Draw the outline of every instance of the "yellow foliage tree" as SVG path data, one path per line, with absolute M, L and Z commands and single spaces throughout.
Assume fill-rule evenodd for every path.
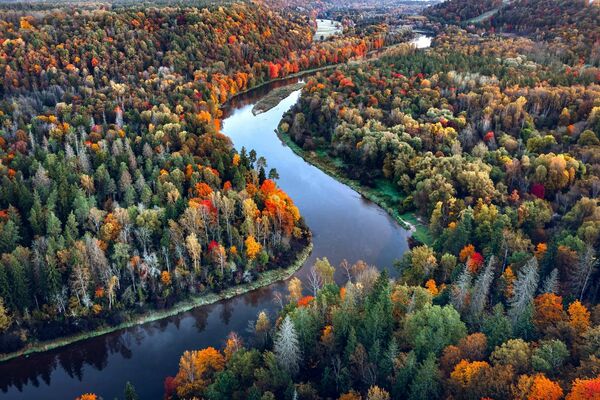
M 3 299 L 0 296 L 0 332 L 3 332 L 11 326 L 12 320 L 6 308 L 5 308 Z
M 295 303 L 299 301 L 302 296 L 302 282 L 299 278 L 295 277 L 294 277 L 289 281 L 288 286 L 289 296 L 290 302 Z
M 225 356 L 225 360 L 227 361 L 239 350 L 243 347 L 242 339 L 234 332 L 231 332 L 228 337 L 225 348 L 223 352 Z
M 569 320 L 569 324 L 578 334 L 582 334 L 589 328 L 590 324 L 590 313 L 586 307 L 578 301 L 575 301 L 569 305 L 568 310 Z
M 371 386 L 368 391 L 367 396 L 367 400 L 388 400 L 390 399 L 390 395 L 386 390 L 381 388 L 377 386 Z
M 245 239 L 246 253 L 247 257 L 251 260 L 254 260 L 258 254 L 259 254 L 262 249 L 262 245 L 255 240 L 254 236 L 250 235 Z
M 470 362 L 464 359 L 456 365 L 450 376 L 452 380 L 458 383 L 464 387 L 469 386 L 474 376 L 481 370 L 485 368 L 490 368 L 490 366 L 487 362 L 483 361 L 478 361 Z

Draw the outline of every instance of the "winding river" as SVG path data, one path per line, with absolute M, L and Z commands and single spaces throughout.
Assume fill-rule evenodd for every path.
M 280 282 L 235 298 L 195 309 L 179 315 L 75 343 L 55 350 L 16 359 L 0 364 L 0 399 L 73 399 L 82 393 L 93 392 L 108 400 L 121 397 L 126 380 L 133 383 L 141 399 L 160 399 L 163 394 L 163 378 L 176 373 L 180 356 L 185 350 L 203 348 L 209 346 L 221 347 L 228 333 L 234 330 L 244 337 L 247 333 L 248 322 L 254 320 L 260 310 L 266 310 L 273 319 L 279 308 L 273 301 L 275 291 L 285 292 L 285 283 Z M 273 109 L 255 116 L 251 112 L 253 105 L 267 92 L 276 86 L 299 81 L 295 79 L 285 82 L 276 82 L 236 98 L 228 105 L 222 129 L 232 140 L 236 148 L 255 149 L 258 155 L 266 157 L 269 168 L 276 168 L 282 178 L 277 182 L 295 201 L 312 232 L 314 246 L 312 254 L 296 275 L 305 281 L 307 272 L 317 257 L 327 257 L 334 266 L 345 259 L 352 263 L 359 260 L 388 269 L 393 276 L 393 262 L 406 251 L 408 233 L 378 206 L 364 199 L 357 193 L 301 159 L 279 140 L 274 131 L 283 115 L 299 98 L 300 91 L 294 92 Z M 431 41 L 429 37 L 419 36 L 414 41 L 418 47 L 428 47 Z M 343 281 L 343 271 L 336 271 L 336 280 Z

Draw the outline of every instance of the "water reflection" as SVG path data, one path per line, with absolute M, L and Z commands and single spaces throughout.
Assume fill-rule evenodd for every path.
M 161 399 L 163 392 L 163 378 L 176 373 L 180 356 L 185 350 L 202 348 L 208 346 L 222 347 L 228 332 L 235 331 L 248 340 L 247 324 L 262 310 L 274 317 L 279 307 L 273 300 L 275 292 L 286 293 L 285 283 L 280 282 L 238 297 L 212 305 L 198 308 L 180 315 L 76 343 L 56 350 L 17 359 L 0 364 L 0 398 L 15 399 L 73 399 L 84 392 L 94 392 L 106 399 L 121 397 L 125 381 L 132 381 L 142 399 Z M 222 128 L 238 149 L 244 146 L 267 158 L 270 167 L 276 167 L 281 177 L 279 183 L 295 201 L 313 233 L 314 250 L 312 254 L 297 275 L 303 280 L 316 257 L 328 257 L 332 264 L 337 265 L 344 259 L 354 262 L 360 259 L 393 272 L 392 263 L 407 250 L 406 232 L 380 208 L 364 199 L 358 194 L 302 160 L 278 139 L 274 132 L 283 113 L 297 101 L 300 92 L 295 92 L 273 109 L 254 117 L 251 112 L 252 105 L 265 93 L 275 87 L 295 82 L 297 78 L 272 84 L 235 99 L 228 107 Z M 338 282 L 344 281 L 344 273 L 340 269 L 335 276 Z

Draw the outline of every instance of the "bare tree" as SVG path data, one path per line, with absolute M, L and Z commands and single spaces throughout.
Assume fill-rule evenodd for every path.
M 313 293 L 313 297 L 314 295 L 316 297 L 319 290 L 322 287 L 323 283 L 321 276 L 318 272 L 314 265 L 313 265 L 310 270 L 308 277 L 308 285 L 311 289 Z
M 226 230 L 228 238 L 228 242 L 231 246 L 232 242 L 231 227 L 231 222 L 233 218 L 235 210 L 235 201 L 226 196 L 225 195 L 222 199 L 221 211 L 226 224 Z
M 587 244 L 571 277 L 571 283 L 572 293 L 579 298 L 580 302 L 582 300 L 586 290 L 587 290 L 591 276 L 595 269 L 597 263 L 597 259 L 595 254 L 595 250 L 593 246 L 589 244 Z
M 281 292 L 275 290 L 273 298 L 273 302 L 276 303 L 283 311 L 284 305 L 284 297 Z
M 351 267 L 349 263 L 346 259 L 343 259 L 341 263 L 340 262 L 340 267 L 345 271 L 347 278 L 348 281 L 352 283 Z

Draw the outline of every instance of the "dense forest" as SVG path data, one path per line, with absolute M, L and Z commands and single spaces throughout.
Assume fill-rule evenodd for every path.
M 378 192 L 394 209 L 416 213 L 429 222 L 431 241 L 414 246 L 397 264 L 399 278 L 393 279 L 362 262 L 340 265 L 348 278 L 346 285 L 336 285 L 332 279 L 335 268 L 325 259 L 317 259 L 308 281 L 290 280 L 288 300 L 274 320 L 262 312 L 253 323 L 254 334 L 247 344 L 232 333 L 221 350 L 210 348 L 186 352 L 181 358 L 179 372 L 165 381 L 166 398 L 247 399 L 430 399 L 434 398 L 475 399 L 591 399 L 599 397 L 600 354 L 596 345 L 600 323 L 598 253 L 600 246 L 600 74 L 593 55 L 594 13 L 565 8 L 571 17 L 556 25 L 567 32 L 569 21 L 582 32 L 566 57 L 554 37 L 530 26 L 530 37 L 470 33 L 454 26 L 442 28 L 430 50 L 420 51 L 403 44 L 388 50 L 376 61 L 343 66 L 316 75 L 308 81 L 298 102 L 280 122 L 280 134 L 294 142 L 300 155 Z M 515 7 L 523 18 L 538 2 L 517 2 L 498 13 L 498 19 Z M 566 7 L 565 2 L 552 1 L 553 7 Z
M 521 0 L 509 1 L 449 0 L 426 10 L 425 14 L 437 22 L 464 24 L 472 30 L 484 29 L 489 32 L 500 32 L 530 36 L 538 42 L 539 53 L 557 56 L 561 62 L 573 65 L 591 64 L 600 67 L 600 3 L 587 0 Z M 481 20 L 476 19 L 480 16 L 484 16 Z
M 303 70 L 346 61 L 404 38 L 401 34 L 389 33 L 384 25 L 316 44 L 312 43 L 313 27 L 305 15 L 276 13 L 257 3 L 238 3 L 222 7 L 130 7 L 100 8 L 4 7 L 0 12 L 0 92 L 0 161 L 0 354 L 15 351 L 24 345 L 127 321 L 133 313 L 169 306 L 181 299 L 254 280 L 259 272 L 289 265 L 311 236 L 291 198 L 277 187 L 278 171 L 268 168 L 267 161 L 250 149 L 233 150 L 229 139 L 220 133 L 221 105 L 236 94 L 265 82 Z
M 472 19 L 501 6 L 503 2 L 502 0 L 472 0 L 450 0 L 438 4 L 425 10 L 425 14 L 432 19 L 449 23 L 458 23 Z
M 424 16 L 406 20 L 406 5 L 384 0 L 373 7 L 361 0 L 346 9 L 342 1 L 292 2 L 287 0 L 178 4 L 160 0 L 152 6 L 121 3 L 0 5 L 0 355 L 134 320 L 191 299 L 238 287 L 292 265 L 313 238 L 293 199 L 278 186 L 279 173 L 255 149 L 235 148 L 221 130 L 222 107 L 233 97 L 268 82 L 311 70 L 297 102 L 279 122 L 278 135 L 299 155 L 334 176 L 368 190 L 394 215 L 421 222 L 402 258 L 396 261 L 394 278 L 361 260 L 332 265 L 327 258 L 317 258 L 302 277 L 287 281 L 287 293 L 276 295 L 277 316 L 261 310 L 243 334 L 231 332 L 220 348 L 189 349 L 181 355 L 178 370 L 164 380 L 165 400 L 202 399 L 306 400 L 475 399 L 600 399 L 600 200 L 600 9 L 598 2 L 557 0 L 450 0 L 425 10 Z M 417 49 L 406 41 L 412 34 L 405 21 L 434 28 L 436 34 L 430 49 Z M 343 26 L 342 34 L 314 42 L 317 17 L 333 18 Z M 125 400 L 138 399 L 129 382 L 124 391 Z M 96 400 L 100 397 L 88 392 L 77 399 Z
M 433 284 L 422 287 L 393 282 L 375 268 L 361 263 L 348 267 L 350 282 L 341 288 L 331 282 L 333 267 L 323 260 L 317 261 L 316 270 L 324 286 L 314 296 L 302 296 L 302 284 L 296 277 L 289 282 L 289 302 L 274 322 L 261 312 L 254 324 L 254 334 L 250 343 L 243 343 L 235 333 L 229 336 L 222 352 L 212 347 L 186 352 L 181 357 L 179 372 L 165 381 L 166 399 L 312 399 L 369 400 L 450 398 L 455 399 L 535 399 L 558 400 L 595 399 L 598 395 L 598 338 L 599 332 L 598 307 L 591 312 L 577 300 L 563 306 L 563 298 L 551 292 L 545 284 L 541 294 L 534 297 L 537 274 L 533 281 L 530 275 L 539 265 L 534 257 L 510 288 L 504 286 L 503 291 L 513 290 L 516 297 L 508 304 L 508 315 L 502 303 L 498 303 L 488 312 L 481 312 L 489 306 L 488 296 L 504 296 L 491 285 L 492 278 L 500 268 L 498 260 L 492 257 L 482 268 L 482 274 L 477 277 L 461 312 L 448 302 L 449 287 L 437 287 Z M 531 308 L 531 334 L 525 339 L 516 332 L 514 318 L 526 308 Z
M 429 253 L 437 261 L 415 262 L 411 252 L 400 264 L 405 281 L 419 285 L 427 279 L 445 282 L 457 273 L 455 265 L 438 262 L 445 256 L 481 260 L 470 267 L 470 273 L 479 273 L 482 260 L 493 255 L 500 258 L 502 266 L 516 273 L 535 253 L 540 258 L 542 279 L 556 269 L 562 295 L 595 301 L 598 285 L 592 270 L 600 236 L 600 210 L 597 199 L 600 189 L 599 140 L 600 92 L 598 68 L 590 67 L 557 69 L 534 62 L 517 51 L 534 45 L 527 39 L 473 39 L 463 31 L 453 28 L 437 36 L 433 50 L 425 52 L 400 47 L 365 69 L 361 64 L 340 68 L 329 74 L 321 74 L 308 82 L 299 101 L 283 119 L 279 129 L 307 152 L 315 151 L 338 163 L 346 175 L 367 185 L 387 180 L 399 194 L 396 207 L 417 212 L 428 219 L 434 239 L 430 246 L 419 248 L 426 261 Z

